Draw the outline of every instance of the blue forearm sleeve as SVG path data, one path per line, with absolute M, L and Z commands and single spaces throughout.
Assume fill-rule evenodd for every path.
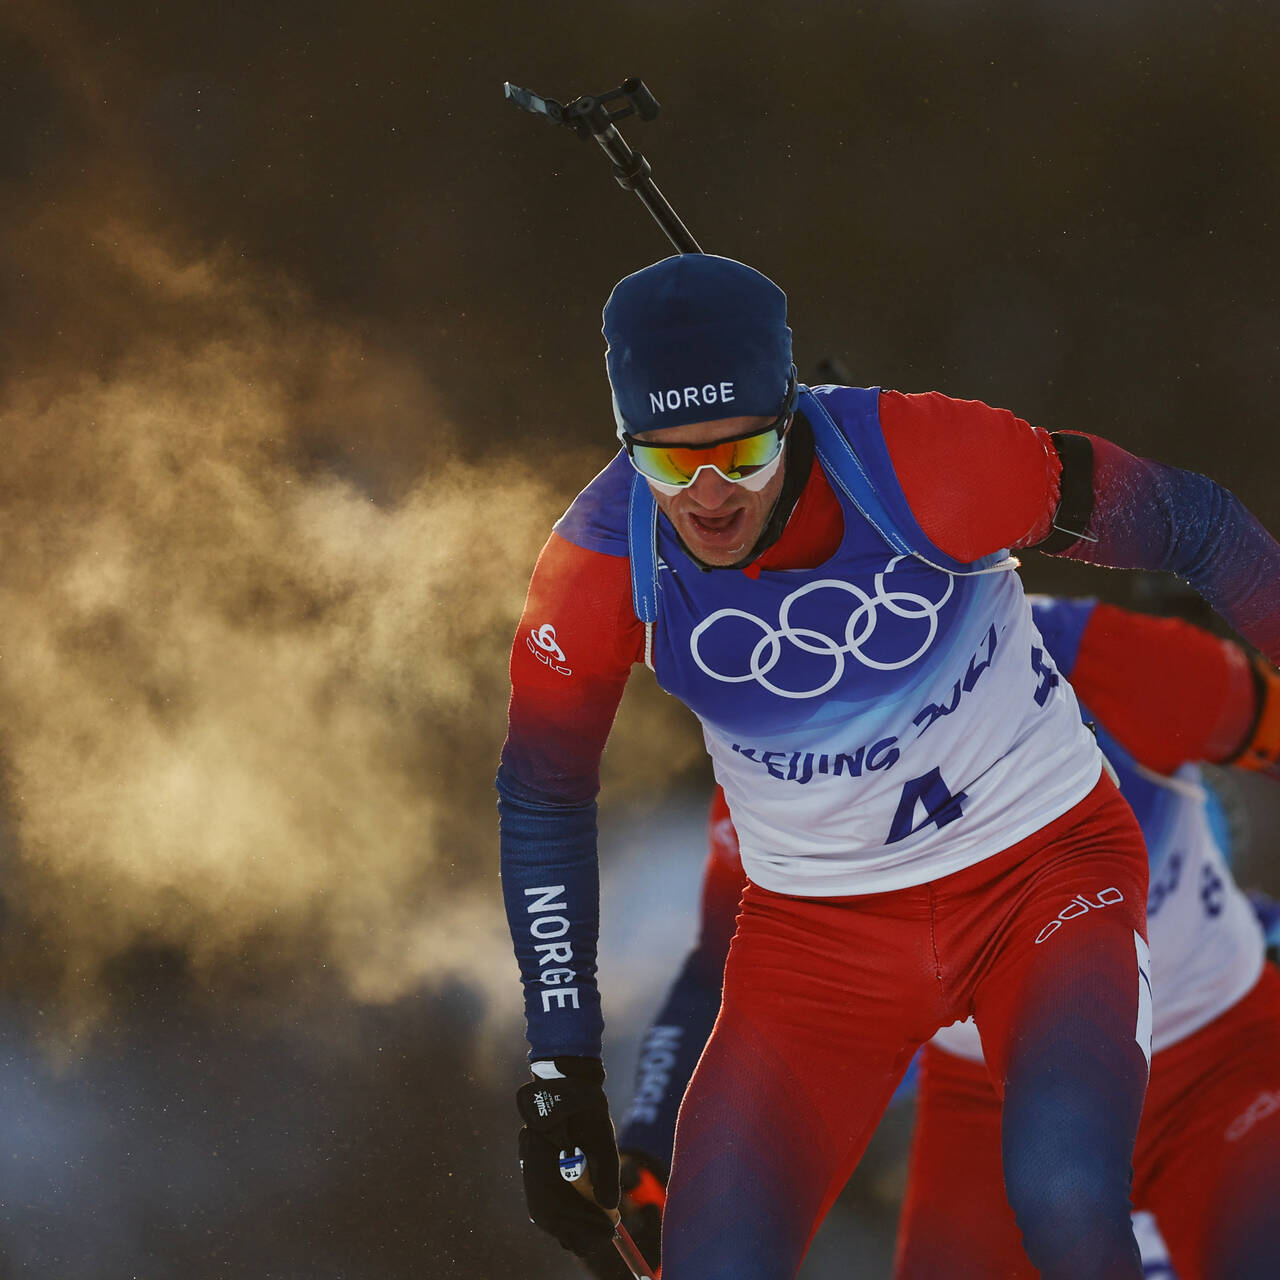
M 1167 570 L 1189 582 L 1241 634 L 1275 662 L 1280 662 L 1280 545 L 1234 495 L 1208 477 L 1134 456 L 1096 436 L 1093 440 L 1093 490 L 1092 541 L 1083 538 L 1064 553 L 1068 557 L 1116 567 Z
M 1274 661 L 1278 656 L 1275 640 L 1280 620 L 1280 547 L 1235 495 L 1204 476 L 1167 467 L 1160 478 L 1169 506 L 1177 513 L 1165 566 L 1191 583 L 1235 629 L 1261 646 L 1269 648 Z
M 533 1060 L 561 1055 L 600 1056 L 603 1024 L 596 978 L 599 908 L 596 803 L 552 807 L 529 794 L 504 766 L 498 774 L 502 887 L 506 911 L 524 989 L 527 1033 Z

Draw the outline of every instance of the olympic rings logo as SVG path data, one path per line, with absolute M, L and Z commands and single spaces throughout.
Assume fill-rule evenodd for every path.
M 883 671 L 899 670 L 913 664 L 930 648 L 937 634 L 940 612 L 954 590 L 954 576 L 947 575 L 947 587 L 940 600 L 932 601 L 917 592 L 886 588 L 886 579 L 906 556 L 897 555 L 874 578 L 874 596 L 847 580 L 825 579 L 811 582 L 790 593 L 782 602 L 776 628 L 750 612 L 731 608 L 718 609 L 695 627 L 690 638 L 690 650 L 695 663 L 704 674 L 724 683 L 755 681 L 776 697 L 806 699 L 820 696 L 836 686 L 844 674 L 847 655 L 868 668 Z M 760 628 L 762 634 L 751 652 L 747 672 L 729 675 L 709 667 L 701 652 L 701 641 L 716 624 L 727 618 L 740 618 Z M 847 593 L 858 600 L 843 628 L 843 643 L 814 628 L 791 625 L 791 611 L 799 600 L 823 589 Z M 806 653 L 829 657 L 834 662 L 831 674 L 821 685 L 804 691 L 783 688 L 767 678 L 783 656 L 783 641 Z M 914 650 L 906 656 L 889 662 L 871 656 L 864 649 L 878 626 L 881 606 L 889 615 L 923 623 L 925 632 Z

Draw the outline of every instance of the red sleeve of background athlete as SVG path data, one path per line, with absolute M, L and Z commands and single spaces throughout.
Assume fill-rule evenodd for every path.
M 551 804 L 578 804 L 592 800 L 599 788 L 599 762 L 632 664 L 643 659 L 643 628 L 634 615 L 628 559 L 585 550 L 552 533 L 537 562 L 511 653 L 511 696 L 508 737 L 503 750 L 504 771 L 532 799 Z
M 701 904 L 700 946 L 719 956 L 721 970 L 735 929 L 739 903 L 747 881 L 742 865 L 737 835 L 722 788 L 717 785 L 711 803 L 708 828 L 709 855 L 704 874 Z
M 1179 620 L 1138 614 L 1098 603 L 1087 622 L 1069 679 L 1086 706 L 1119 742 L 1145 766 L 1165 774 L 1190 761 L 1223 762 L 1241 747 L 1255 719 L 1257 695 L 1249 660 L 1241 647 Z
M 1061 464 L 1047 432 L 1032 426 L 1007 410 L 992 408 L 981 402 L 957 400 L 938 393 L 911 394 L 883 392 L 879 404 L 881 427 L 893 467 L 908 503 L 922 529 L 939 549 L 962 561 L 972 561 L 999 549 L 1033 545 L 1047 536 L 1058 504 Z

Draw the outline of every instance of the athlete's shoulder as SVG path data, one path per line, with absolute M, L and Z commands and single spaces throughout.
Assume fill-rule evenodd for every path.
M 548 669 L 556 675 L 578 674 L 581 678 L 623 679 L 633 663 L 642 660 L 644 628 L 635 616 L 628 558 L 573 543 L 553 530 L 540 553 L 531 578 L 512 657 L 512 685 L 548 681 Z M 563 692 L 558 680 L 550 680 L 551 690 Z
M 909 393 L 875 387 L 853 387 L 838 385 L 819 385 L 808 389 L 837 423 L 843 426 L 877 424 L 896 444 L 919 450 L 964 453 L 976 443 L 999 447 L 1013 438 L 1023 442 L 1029 433 L 1034 436 L 1034 428 L 1007 410 L 995 408 L 980 401 L 956 399 L 939 392 Z
M 632 610 L 627 560 L 579 547 L 552 533 L 537 562 L 510 654 L 511 695 L 508 739 L 503 754 L 506 782 L 547 803 L 578 803 L 593 798 L 599 785 L 598 764 L 632 664 L 642 660 L 644 633 Z
M 628 554 L 627 520 L 631 488 L 635 472 L 624 451 L 620 451 L 612 460 L 580 493 L 554 527 L 554 532 L 566 541 L 584 549 L 609 555 L 624 557 Z
M 975 560 L 999 548 L 1033 545 L 1048 533 L 1059 496 L 1060 461 L 1047 432 L 1005 410 L 974 400 L 961 400 L 936 392 L 913 394 L 887 390 L 880 395 L 879 416 L 885 446 L 904 494 L 923 529 L 939 547 L 961 560 Z
M 936 391 L 912 394 L 887 389 L 880 394 L 879 415 L 888 446 L 895 459 L 927 457 L 934 462 L 960 468 L 961 474 L 977 474 L 1018 462 L 1023 454 L 1042 458 L 1050 448 L 1047 435 L 1007 409 L 991 406 L 980 400 L 955 398 Z
M 1046 595 L 1029 595 L 1035 625 L 1059 669 L 1069 674 L 1075 666 L 1084 632 L 1098 604 L 1095 598 L 1077 598 Z

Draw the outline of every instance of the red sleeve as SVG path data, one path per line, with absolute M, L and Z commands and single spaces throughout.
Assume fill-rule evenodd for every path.
M 910 508 L 926 534 L 938 548 L 959 560 L 972 561 L 1000 549 L 1032 545 L 1047 536 L 1058 501 L 1061 464 L 1047 432 L 1005 411 L 977 401 L 955 400 L 939 393 L 911 394 L 884 391 L 880 398 L 880 421 L 889 456 Z
M 1110 605 L 1098 604 L 1087 621 L 1070 679 L 1085 704 L 1116 739 L 1145 766 L 1165 774 L 1190 761 L 1220 762 L 1229 759 L 1242 745 L 1257 715 L 1256 685 L 1248 657 L 1239 646 L 1179 620 L 1132 613 Z
M 576 804 L 592 799 L 599 787 L 599 763 L 631 666 L 643 657 L 643 627 L 633 612 L 628 559 L 582 549 L 553 533 L 539 556 L 513 646 L 510 665 L 512 690 L 507 741 L 503 751 L 504 769 L 534 797 L 549 803 Z

